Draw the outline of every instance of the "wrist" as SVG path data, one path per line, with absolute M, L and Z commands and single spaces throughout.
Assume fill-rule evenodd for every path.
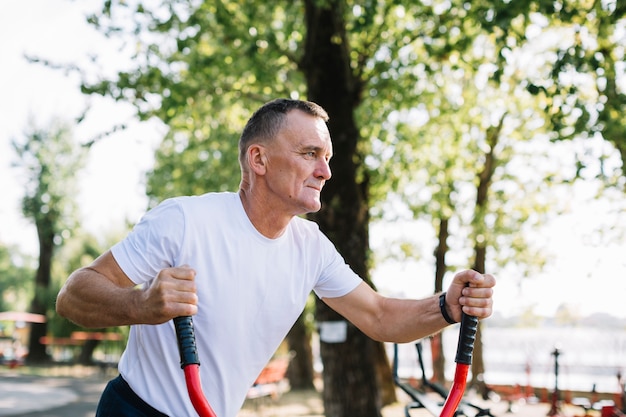
M 447 308 L 446 307 L 446 292 L 443 292 L 439 297 L 439 306 L 441 314 L 446 322 L 449 324 L 456 324 L 457 322 L 451 316 L 448 312 Z

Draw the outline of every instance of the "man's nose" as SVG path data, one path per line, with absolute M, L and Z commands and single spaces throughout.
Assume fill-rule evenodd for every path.
M 317 165 L 315 174 L 316 178 L 318 178 L 326 180 L 330 179 L 332 175 L 329 163 L 330 162 L 324 159 L 321 159 L 319 163 Z

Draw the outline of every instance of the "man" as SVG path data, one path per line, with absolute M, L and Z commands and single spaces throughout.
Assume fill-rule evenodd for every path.
M 372 338 L 382 341 L 408 342 L 439 331 L 449 323 L 460 320 L 462 311 L 483 319 L 491 314 L 494 277 L 467 270 L 455 276 L 445 298 L 435 296 L 422 300 L 405 300 L 386 298 L 376 293 L 347 266 L 332 244 L 320 231 L 316 224 L 297 216 L 321 209 L 320 193 L 331 172 L 332 143 L 326 123 L 329 117 L 322 108 L 311 102 L 281 99 L 264 104 L 249 120 L 240 138 L 239 155 L 242 176 L 239 193 L 215 193 L 167 200 L 146 214 L 127 238 L 102 255 L 89 266 L 73 272 L 58 295 L 57 312 L 85 327 L 132 325 L 128 344 L 119 364 L 120 376 L 109 383 L 99 403 L 98 416 L 153 415 L 190 416 L 195 414 L 186 392 L 183 374 L 180 369 L 174 329 L 171 318 L 194 314 L 203 385 L 209 402 L 219 417 L 235 417 L 245 397 L 246 392 L 302 311 L 311 291 Z

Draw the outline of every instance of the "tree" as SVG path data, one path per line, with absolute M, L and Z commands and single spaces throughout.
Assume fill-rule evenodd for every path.
M 459 242 L 473 242 L 473 252 L 460 259 L 473 259 L 472 263 L 457 266 L 492 271 L 499 266 L 516 263 L 524 274 L 540 269 L 546 261 L 540 247 L 532 247 L 524 236 L 528 229 L 538 226 L 547 219 L 548 210 L 559 212 L 553 193 L 553 186 L 573 180 L 556 160 L 547 165 L 549 148 L 544 143 L 552 132 L 543 122 L 543 103 L 526 90 L 524 80 L 528 76 L 522 54 L 533 45 L 527 45 L 505 53 L 507 59 L 498 60 L 504 46 L 518 43 L 517 34 L 526 32 L 525 22 L 518 19 L 496 32 L 506 40 L 497 42 L 496 36 L 486 33 L 475 37 L 472 46 L 464 50 L 454 50 L 437 63 L 436 71 L 424 75 L 423 87 L 428 95 L 434 93 L 428 88 L 437 88 L 441 93 L 434 99 L 425 101 L 414 110 L 396 113 L 387 129 L 387 135 L 376 140 L 376 154 L 367 157 L 372 165 L 397 184 L 397 199 L 406 202 L 416 217 L 431 218 L 437 239 L 435 291 L 439 291 L 447 268 L 446 255 L 450 248 L 449 237 Z M 473 373 L 474 379 L 483 372 L 480 338 L 476 346 Z M 438 360 L 435 367 L 435 377 L 441 380 L 443 373 L 442 355 L 434 355 Z M 489 268 L 488 249 L 492 254 Z
M 322 195 L 322 210 L 309 216 L 319 224 L 320 228 L 335 244 L 339 251 L 357 274 L 369 281 L 367 258 L 369 244 L 368 177 L 359 167 L 360 161 L 357 145 L 361 139 L 356 119 L 356 110 L 361 102 L 363 81 L 351 66 L 350 47 L 343 1 L 333 1 L 323 3 L 307 0 L 305 6 L 306 35 L 304 41 L 305 51 L 299 65 L 305 75 L 309 99 L 322 105 L 332 116 L 328 124 L 333 136 L 333 158 L 330 163 L 333 175 L 342 180 L 327 182 Z M 377 373 L 376 364 L 384 350 L 320 300 L 317 304 L 317 319 L 320 324 L 331 322 L 344 322 L 347 327 L 347 335 L 344 341 L 328 343 L 321 337 L 320 353 L 324 367 L 323 379 L 324 387 L 323 397 L 326 416 L 378 416 L 383 403 L 379 388 L 384 381 Z M 390 372 L 385 380 L 390 381 Z
M 35 277 L 34 293 L 30 308 L 30 312 L 47 315 L 53 308 L 53 298 L 49 291 L 50 287 L 52 262 L 54 251 L 70 233 L 74 219 L 75 174 L 82 166 L 85 152 L 73 142 L 70 129 L 65 125 L 56 122 L 48 129 L 33 127 L 25 132 L 25 140 L 21 143 L 13 140 L 13 146 L 19 158 L 18 164 L 26 174 L 25 194 L 22 200 L 22 213 L 34 222 L 39 240 L 39 261 Z M 32 323 L 27 361 L 34 362 L 43 362 L 49 359 L 44 346 L 39 339 L 47 334 L 47 323 Z

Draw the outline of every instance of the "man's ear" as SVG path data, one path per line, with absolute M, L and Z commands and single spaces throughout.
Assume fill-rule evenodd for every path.
M 264 175 L 266 171 L 267 167 L 267 163 L 266 148 L 259 144 L 253 144 L 249 146 L 247 153 L 248 164 L 250 168 L 255 174 L 260 175 Z

